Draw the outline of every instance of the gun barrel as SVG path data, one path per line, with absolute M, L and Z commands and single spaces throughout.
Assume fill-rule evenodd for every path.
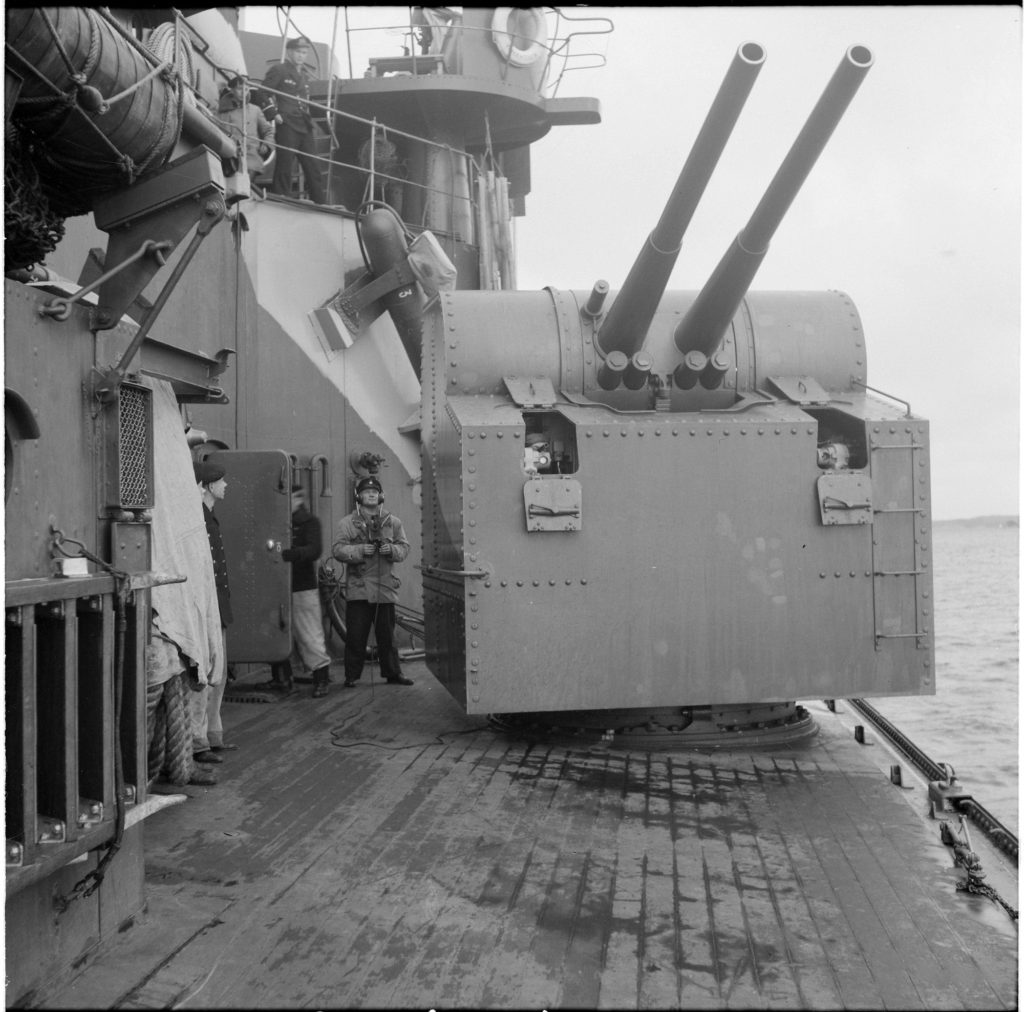
M 598 343 L 603 352 L 621 351 L 630 357 L 641 349 L 655 312 L 678 256 L 682 239 L 765 59 L 764 47 L 748 41 L 739 47 L 708 113 L 656 227 L 647 239 L 612 305 L 598 334 Z
M 848 50 L 745 227 L 733 242 L 677 328 L 674 335 L 676 346 L 684 354 L 694 349 L 712 357 L 765 255 L 774 233 L 839 122 L 873 62 L 873 53 L 864 45 L 853 45 Z

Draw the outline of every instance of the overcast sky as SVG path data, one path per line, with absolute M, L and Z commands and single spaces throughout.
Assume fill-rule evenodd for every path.
M 578 43 L 606 55 L 605 68 L 566 75 L 558 95 L 590 95 L 602 102 L 601 125 L 558 128 L 534 146 L 526 218 L 518 220 L 519 288 L 587 288 L 600 277 L 618 289 L 658 216 L 739 44 L 760 42 L 768 56 L 686 238 L 669 289 L 698 289 L 753 210 L 849 45 L 869 46 L 876 61 L 778 231 L 752 288 L 796 290 L 841 289 L 853 297 L 866 331 L 869 384 L 903 399 L 931 423 L 933 516 L 946 519 L 1018 512 L 1021 246 L 1021 12 L 1018 6 L 564 8 L 575 17 L 609 17 L 616 30 Z M 316 40 L 330 44 L 333 8 L 291 8 L 297 25 Z M 274 9 L 247 9 L 243 27 L 274 32 Z

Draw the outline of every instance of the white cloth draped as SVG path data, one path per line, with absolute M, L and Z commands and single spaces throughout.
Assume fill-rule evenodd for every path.
M 167 381 L 144 377 L 143 383 L 153 389 L 154 490 L 152 570 L 187 576 L 186 582 L 154 587 L 151 593 L 155 625 L 162 636 L 174 643 L 185 657 L 197 666 L 199 681 L 203 684 L 216 684 L 224 678 L 225 667 L 224 646 L 210 547 L 203 514 L 201 489 L 196 483 L 191 456 L 173 389 Z

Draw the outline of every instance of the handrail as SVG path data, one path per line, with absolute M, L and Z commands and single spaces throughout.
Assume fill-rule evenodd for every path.
M 537 43 L 548 52 L 546 59 L 549 68 L 552 59 L 561 58 L 565 61 L 554 83 L 544 86 L 546 98 L 554 97 L 565 74 L 577 70 L 597 68 L 605 65 L 602 53 L 569 53 L 575 38 L 610 34 L 614 29 L 614 24 L 609 18 L 592 16 L 574 17 L 566 14 L 559 7 L 543 7 L 545 16 L 554 15 L 554 30 L 548 43 Z M 417 52 L 418 41 L 416 33 L 423 27 L 413 23 L 410 12 L 410 21 L 352 27 L 347 22 L 345 28 L 349 78 L 356 76 L 352 65 L 351 42 L 353 36 L 369 33 L 400 32 L 403 43 L 414 68 L 418 62 L 429 63 L 435 60 L 439 54 Z M 562 21 L 580 24 L 589 23 L 601 23 L 604 27 L 587 30 L 573 30 L 563 37 L 558 37 L 559 27 Z M 468 25 L 460 21 L 456 29 L 463 34 L 475 33 L 489 35 L 493 32 L 490 26 Z M 580 57 L 596 57 L 603 62 L 576 67 L 567 66 L 568 60 Z M 549 74 L 546 67 L 545 78 Z
M 383 124 L 378 120 L 368 119 L 310 99 L 306 104 L 313 109 L 321 111 L 328 117 L 337 116 L 359 123 L 374 131 L 385 130 L 387 134 L 405 138 L 426 146 L 436 148 L 440 151 L 465 158 L 473 176 L 468 195 L 455 194 L 448 191 L 442 191 L 454 201 L 462 201 L 475 209 L 477 205 L 472 195 L 475 188 L 475 177 L 486 171 L 483 165 L 483 156 L 478 156 L 448 144 L 444 144 Z M 385 180 L 428 192 L 442 193 L 437 188 L 416 180 L 397 176 L 333 157 L 314 153 L 304 153 L 309 157 L 328 166 L 333 166 L 353 170 L 358 174 L 365 176 L 375 188 L 378 180 Z M 275 140 L 275 148 L 300 154 L 297 149 L 282 144 Z M 271 95 L 283 95 L 287 93 L 260 85 L 260 89 Z

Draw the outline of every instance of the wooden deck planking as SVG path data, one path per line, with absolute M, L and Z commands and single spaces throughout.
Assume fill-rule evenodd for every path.
M 615 872 L 612 884 L 611 929 L 606 950 L 605 968 L 602 977 L 601 1007 L 641 1007 L 641 985 L 643 949 L 642 928 L 645 846 L 642 822 L 645 798 L 637 788 L 637 780 L 633 772 L 638 764 L 644 762 L 644 757 L 628 755 L 620 758 L 621 814 L 615 834 Z
M 951 921 L 946 905 L 938 903 L 932 891 L 921 888 L 921 863 L 932 862 L 935 880 L 946 883 L 946 892 L 954 895 L 957 876 L 949 860 L 949 852 L 940 842 L 937 822 L 934 833 L 917 847 L 909 850 L 904 843 L 917 829 L 917 817 L 897 788 L 886 780 L 865 775 L 847 776 L 847 795 L 857 800 L 857 809 L 877 813 L 872 841 L 883 880 L 876 881 L 876 892 L 885 900 L 885 883 L 900 900 L 909 930 L 900 933 L 897 944 L 903 952 L 915 981 L 931 1009 L 970 1008 L 976 1009 L 1016 1007 L 1004 1004 L 988 982 L 998 973 L 987 959 L 989 949 L 983 938 L 990 929 L 1016 936 L 1005 914 L 986 900 L 977 904 L 988 917 L 958 917 Z M 961 893 L 961 903 L 953 905 L 954 915 L 964 913 L 963 904 L 973 902 Z
M 672 780 L 675 800 L 675 827 L 674 856 L 679 950 L 677 956 L 680 981 L 680 1007 L 700 1009 L 719 1006 L 721 995 L 716 967 L 716 953 L 704 855 L 700 843 L 700 817 L 694 798 L 696 791 L 695 770 L 688 756 L 674 756 Z
M 630 764 L 644 784 L 637 784 L 636 788 L 646 802 L 641 816 L 644 839 L 644 858 L 641 865 L 643 876 L 643 900 L 641 910 L 642 950 L 640 956 L 640 1008 L 676 1007 L 679 1001 L 679 984 L 677 963 L 678 939 L 675 897 L 676 889 L 672 833 L 670 783 L 666 755 L 653 753 L 645 757 L 646 765 Z
M 759 989 L 767 1007 L 804 1009 L 807 1005 L 796 974 L 793 956 L 774 894 L 775 884 L 766 870 L 761 851 L 761 840 L 769 837 L 767 830 L 750 818 L 750 810 L 742 800 L 760 791 L 760 784 L 745 769 L 722 770 L 733 781 L 725 796 L 730 809 L 739 814 L 738 825 L 729 831 L 735 884 L 742 903 L 750 947 L 756 960 Z
M 483 760 L 474 763 L 475 793 L 465 798 L 463 819 L 467 805 L 471 811 L 476 832 L 471 853 L 460 858 L 454 871 L 442 865 L 431 871 L 444 885 L 436 899 L 433 921 L 426 930 L 419 950 L 405 973 L 391 984 L 390 1007 L 413 1007 L 438 1000 L 436 996 L 443 994 L 453 956 L 454 944 L 476 913 L 481 889 L 490 872 L 490 866 L 505 843 L 510 826 L 500 815 L 509 805 L 508 792 L 513 782 L 510 772 L 518 766 L 519 757 L 507 748 L 507 743 L 491 738 Z M 461 838 L 455 827 L 455 813 L 451 813 L 444 828 L 453 842 Z
M 829 778 L 813 760 L 778 758 L 774 762 L 776 778 L 773 790 L 771 779 L 767 780 L 769 802 L 793 860 L 794 875 L 799 881 L 818 936 L 822 941 L 824 958 L 834 977 L 843 1008 L 885 1008 L 864 951 L 858 941 L 853 926 L 843 910 L 830 870 L 823 866 L 817 841 L 831 838 L 831 828 L 822 817 L 818 796 L 829 789 Z
M 614 837 L 621 814 L 618 794 L 608 786 L 610 757 L 606 749 L 596 748 L 582 757 L 581 775 L 575 781 L 576 798 L 572 815 L 570 847 L 582 859 L 577 883 L 570 882 L 566 890 L 571 893 L 571 904 L 567 904 L 567 917 L 571 917 L 568 942 L 561 970 L 561 1005 L 574 1008 L 597 1008 L 601 995 L 601 977 L 605 950 L 611 926 L 612 891 L 615 869 Z
M 462 894 L 464 874 L 472 867 L 484 836 L 473 800 L 492 771 L 480 764 L 480 756 L 468 754 L 475 751 L 469 746 L 458 755 L 452 750 L 444 757 L 449 773 L 438 781 L 439 763 L 411 789 L 422 795 L 423 803 L 402 828 L 394 846 L 382 855 L 393 868 L 404 869 L 403 878 L 415 887 L 412 894 L 399 895 L 391 891 L 377 901 L 378 912 L 388 908 L 398 915 L 389 941 L 379 950 L 366 955 L 364 973 L 349 980 L 354 1001 L 371 1008 L 392 1004 L 396 983 L 407 970 L 418 979 L 419 973 L 410 969 L 419 960 L 421 941 L 431 930 L 442 903 L 451 896 L 456 900 L 460 921 L 470 918 L 472 906 Z M 460 832 L 451 831 L 461 811 Z M 421 1000 L 430 993 L 420 984 Z
M 893 796 L 877 794 L 866 808 L 875 818 L 870 821 L 851 818 L 847 806 L 838 806 L 833 799 L 825 802 L 825 814 L 838 831 L 837 835 L 848 862 L 870 898 L 872 909 L 881 927 L 881 933 L 873 940 L 890 954 L 893 979 L 903 980 L 895 975 L 895 966 L 903 966 L 912 991 L 902 990 L 897 993 L 897 1001 L 913 995 L 925 1009 L 944 1009 L 962 1007 L 958 1001 L 955 983 L 932 950 L 928 937 L 942 928 L 942 919 L 934 909 L 919 910 L 919 917 L 915 917 L 913 911 L 918 890 L 912 877 L 898 874 L 899 852 L 882 830 L 881 820 L 893 813 Z M 848 780 L 864 780 L 863 776 L 854 778 L 844 772 Z M 857 789 L 855 784 L 849 784 L 852 793 Z
M 748 786 L 736 801 L 752 824 L 758 827 L 756 843 L 762 870 L 783 936 L 789 965 L 804 1009 L 835 1009 L 843 1004 L 836 974 L 829 958 L 829 950 L 835 939 L 822 937 L 819 923 L 814 916 L 812 900 L 803 869 L 809 868 L 808 846 L 800 835 L 792 833 L 790 814 L 779 807 L 773 796 L 779 791 L 781 774 L 772 757 L 753 757 L 745 782 Z
M 101 956 L 47 1007 L 410 1007 L 989 1008 L 1015 1006 L 1015 947 L 994 907 L 981 916 L 958 894 L 935 825 L 926 825 L 858 747 L 830 730 L 813 749 L 776 755 L 667 753 L 532 744 L 508 739 L 458 710 L 426 673 L 417 672 L 417 687 L 334 692 L 323 706 L 301 697 L 266 706 L 231 704 L 226 722 L 243 748 L 221 765 L 222 783 L 149 820 L 150 910 L 125 934 L 122 956 Z
M 717 766 L 701 765 L 694 768 L 695 800 L 699 816 L 699 837 L 703 854 L 715 948 L 715 970 L 723 1006 L 727 1008 L 766 1008 L 761 985 L 757 955 L 744 918 L 743 899 L 736 885 L 729 835 L 730 829 L 736 829 L 738 821 L 722 791 Z
M 464 934 L 456 951 L 450 1001 L 460 1007 L 492 1007 L 506 1004 L 510 991 L 519 990 L 525 1007 L 558 1006 L 561 1002 L 560 964 L 564 953 L 565 936 L 543 920 L 557 882 L 559 865 L 571 829 L 567 813 L 575 786 L 562 776 L 568 759 L 563 750 L 531 745 L 516 776 L 516 794 L 521 794 L 523 806 L 513 845 L 502 852 L 500 860 L 508 860 L 509 880 L 513 881 L 504 910 L 498 906 L 499 920 L 491 925 L 476 925 Z

